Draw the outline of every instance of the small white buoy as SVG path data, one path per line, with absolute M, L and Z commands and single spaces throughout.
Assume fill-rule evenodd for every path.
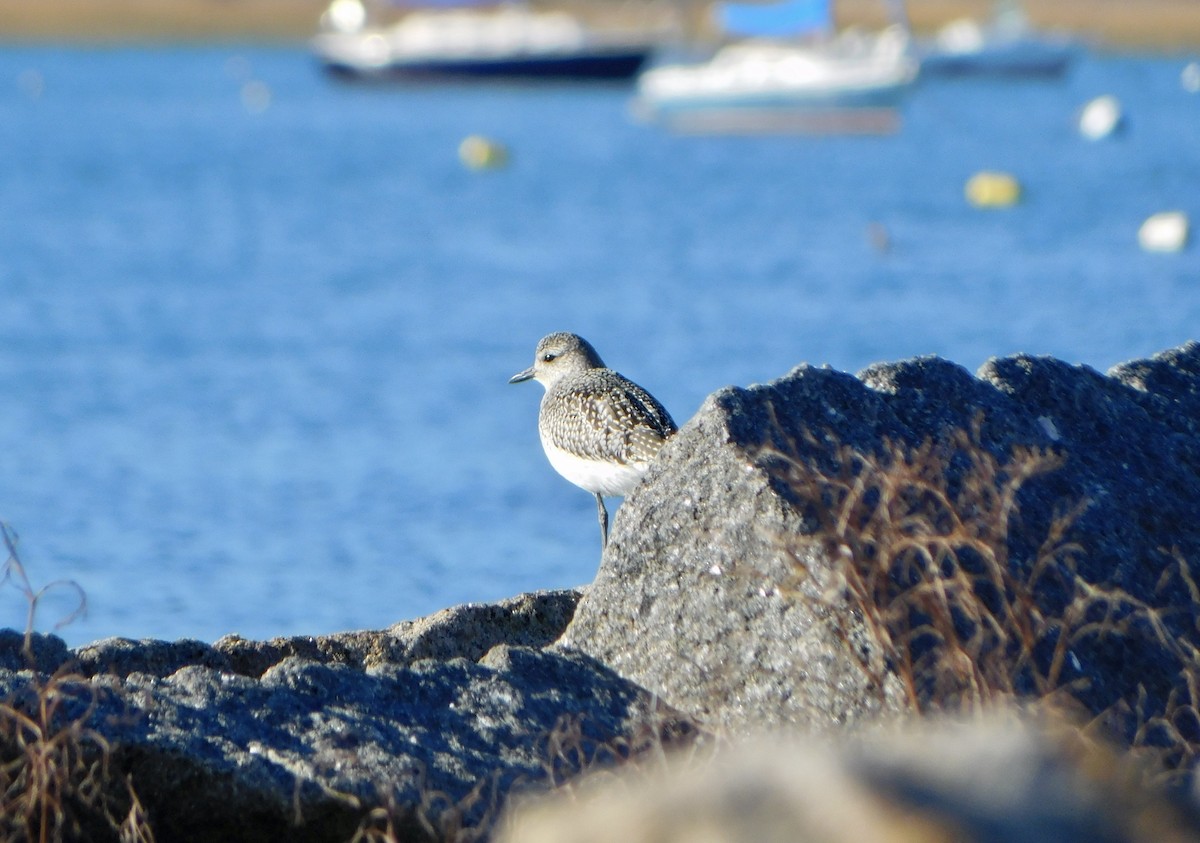
M 272 100 L 272 93 L 270 87 L 264 82 L 252 79 L 243 84 L 241 90 L 241 98 L 243 106 L 247 111 L 253 114 L 263 113 L 270 107 Z
M 1138 234 L 1139 244 L 1143 250 L 1154 252 L 1177 252 L 1182 250 L 1188 242 L 1190 230 L 1189 217 L 1183 211 L 1168 211 L 1154 214 L 1147 218 L 1140 227 Z
M 1080 113 L 1078 124 L 1080 133 L 1089 140 L 1099 140 L 1109 137 L 1124 127 L 1124 116 L 1120 102 L 1112 95 L 1104 95 L 1095 98 L 1086 104 Z
M 508 163 L 509 156 L 507 148 L 501 143 L 480 135 L 470 135 L 460 143 L 458 151 L 460 159 L 464 165 L 471 169 L 477 170 L 501 168 Z
M 1183 69 L 1181 73 L 1181 83 L 1184 90 L 1190 93 L 1200 93 L 1200 62 L 1192 61 L 1187 64 Z
M 996 208 L 1013 206 L 1021 200 L 1022 188 L 1017 179 L 1009 173 L 993 171 L 979 171 L 967 181 L 964 191 L 966 198 L 971 205 L 981 208 Z

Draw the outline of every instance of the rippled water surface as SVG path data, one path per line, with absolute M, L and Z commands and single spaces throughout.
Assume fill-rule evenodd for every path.
M 589 337 L 609 363 L 656 393 L 682 424 L 715 388 L 770 380 L 803 361 L 854 371 L 875 361 L 938 353 L 974 370 L 991 355 L 1043 353 L 1099 368 L 1176 345 L 1200 333 L 1200 261 L 1195 247 L 1174 256 L 1140 252 L 1135 231 L 1149 213 L 1179 208 L 1200 219 L 1200 102 L 1178 84 L 1183 59 L 1089 58 L 1063 82 L 926 82 L 910 97 L 899 134 L 872 138 L 675 137 L 628 120 L 626 88 L 352 88 L 323 79 L 304 50 L 70 50 L 0 49 L 0 516 L 21 534 L 21 552 L 35 584 L 70 577 L 88 592 L 89 616 L 63 630 L 71 644 L 111 635 L 213 639 L 231 631 L 254 637 L 379 627 L 453 604 L 590 581 L 599 559 L 593 500 L 555 475 L 542 456 L 534 427 L 540 387 L 506 385 L 543 333 L 568 328 Z M 1026 185 L 1026 202 L 1012 210 L 974 212 L 963 201 L 963 182 L 979 169 L 1011 170 Z M 1130 132 L 1102 144 L 1083 141 L 1073 128 L 1077 108 L 1102 92 L 1118 95 L 1130 116 Z M 469 133 L 490 135 L 510 147 L 510 167 L 475 173 L 459 165 L 456 146 Z M 20 595 L 0 594 L 0 624 L 24 625 Z M 38 626 L 48 630 L 62 604 L 49 600 Z

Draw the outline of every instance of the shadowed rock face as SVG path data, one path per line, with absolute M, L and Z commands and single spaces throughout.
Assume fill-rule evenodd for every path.
M 717 391 L 665 447 L 644 484 L 623 504 L 596 581 L 586 593 L 560 645 L 590 654 L 680 709 L 734 733 L 770 725 L 822 730 L 906 708 L 890 673 L 882 686 L 866 678 L 849 648 L 870 649 L 851 606 L 827 589 L 832 564 L 824 552 L 799 540 L 807 530 L 799 499 L 778 470 L 777 453 L 822 465 L 842 443 L 873 454 L 885 438 L 913 445 L 982 419 L 978 444 L 1002 461 L 1017 445 L 1051 449 L 1067 457 L 1063 467 L 1030 480 L 1020 492 L 1019 527 L 1008 540 L 1014 562 L 1028 558 L 1064 503 L 1087 502 L 1069 536 L 1084 548 L 1075 570 L 1046 580 L 1039 596 L 1047 612 L 1062 611 L 1080 580 L 1128 597 L 1114 607 L 1118 619 L 1138 604 L 1159 608 L 1173 643 L 1136 623 L 1122 636 L 1083 636 L 1071 646 L 1068 678 L 1087 679 L 1076 695 L 1094 714 L 1136 704 L 1140 692 L 1148 695 L 1151 710 L 1162 711 L 1172 689 L 1179 690 L 1187 646 L 1200 646 L 1185 577 L 1164 575 L 1179 559 L 1200 562 L 1200 345 L 1192 343 L 1149 359 L 1116 367 L 1107 375 L 1056 360 L 1023 356 L 989 361 L 975 378 L 962 367 L 934 358 L 873 366 L 856 377 L 803 365 L 771 385 Z M 794 586 L 797 567 L 808 576 L 804 586 Z
M 482 784 L 483 798 L 466 808 L 466 824 L 484 822 L 491 798 L 524 780 L 531 783 L 544 779 L 545 739 L 563 715 L 587 709 L 591 738 L 608 741 L 626 733 L 652 706 L 647 698 L 589 661 L 499 645 L 478 663 L 460 659 L 358 670 L 287 657 L 257 680 L 189 666 L 163 679 L 135 673 L 124 681 L 122 698 L 106 694 L 99 716 L 122 714 L 124 725 L 104 728 L 109 740 L 123 747 L 116 760 L 135 769 L 140 799 L 150 808 L 158 833 L 167 839 L 210 840 L 274 839 L 298 817 L 303 823 L 288 839 L 349 840 L 362 812 L 346 801 L 355 796 L 366 805 L 389 799 L 398 806 L 419 806 L 439 793 L 456 802 Z M 415 824 L 411 807 L 397 810 L 398 825 Z M 430 810 L 428 819 L 436 825 L 439 811 Z M 260 818 L 258 829 L 244 818 Z

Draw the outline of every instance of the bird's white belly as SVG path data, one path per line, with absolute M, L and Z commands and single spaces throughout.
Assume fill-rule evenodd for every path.
M 547 442 L 542 443 L 548 459 L 554 469 L 561 475 L 572 483 L 592 493 L 598 493 L 604 496 L 623 496 L 630 492 L 648 468 L 647 464 L 622 464 L 582 458 L 561 449 Z

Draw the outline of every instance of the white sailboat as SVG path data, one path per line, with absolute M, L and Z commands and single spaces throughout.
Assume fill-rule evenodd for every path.
M 705 61 L 663 63 L 642 72 L 638 80 L 634 114 L 684 131 L 887 131 L 895 127 L 897 103 L 916 77 L 919 64 L 911 54 L 907 28 L 899 23 L 880 33 L 851 32 L 833 36 L 830 0 L 787 0 L 769 6 L 726 4 L 719 9 L 723 31 L 735 37 Z

